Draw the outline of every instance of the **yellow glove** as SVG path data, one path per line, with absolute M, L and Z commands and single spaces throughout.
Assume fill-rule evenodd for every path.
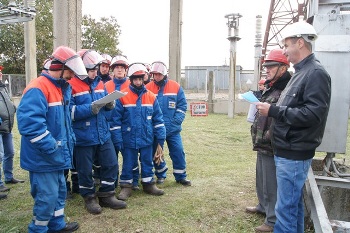
M 154 155 L 154 159 L 153 157 L 154 162 L 158 165 L 160 165 L 160 163 L 164 161 L 164 155 L 162 147 L 161 148 L 160 144 L 158 144 L 157 149 Z

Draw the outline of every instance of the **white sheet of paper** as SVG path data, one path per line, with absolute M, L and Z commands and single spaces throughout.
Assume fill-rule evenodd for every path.
M 93 105 L 98 104 L 105 104 L 109 103 L 126 95 L 128 93 L 126 92 L 121 92 L 117 90 L 114 90 L 116 91 L 112 92 L 104 97 L 95 101 L 92 102 Z

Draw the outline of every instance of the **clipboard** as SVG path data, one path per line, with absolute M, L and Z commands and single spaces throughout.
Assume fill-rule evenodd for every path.
M 117 90 L 113 91 L 115 92 L 111 92 L 111 93 L 107 95 L 102 98 L 92 102 L 92 105 L 98 105 L 105 104 L 109 103 L 126 95 L 128 93 L 126 92 L 121 92 Z

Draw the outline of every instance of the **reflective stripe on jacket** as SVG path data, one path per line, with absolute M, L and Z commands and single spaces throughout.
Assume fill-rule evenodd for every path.
M 154 137 L 164 141 L 166 133 L 162 113 L 155 95 L 151 92 L 144 88 L 141 90 L 136 90 L 130 85 L 127 89 L 123 89 L 122 92 L 127 92 L 129 93 L 118 100 L 116 106 L 116 115 L 113 116 L 114 121 L 114 126 L 120 126 L 122 131 L 113 131 L 117 134 L 116 137 L 122 137 L 124 147 L 133 148 L 137 149 L 152 145 Z
M 164 85 L 159 87 L 155 82 L 151 82 L 146 85 L 146 88 L 154 93 L 156 96 L 163 114 L 164 122 L 166 127 L 166 131 L 167 135 L 172 135 L 172 134 L 180 132 L 182 129 L 181 125 L 184 120 L 187 109 L 187 103 L 184 92 L 178 83 L 172 80 L 164 79 Z
M 71 93 L 71 87 L 64 79 L 57 80 L 47 74 L 41 74 L 41 76 L 31 81 L 25 89 L 20 103 L 17 112 L 18 129 L 22 136 L 21 140 L 20 161 L 21 167 L 26 170 L 34 172 L 47 172 L 67 169 L 71 168 L 71 161 L 74 143 L 74 134 L 71 127 L 71 121 L 69 109 L 69 100 Z
M 70 106 L 71 110 L 71 114 L 73 122 L 73 129 L 77 139 L 76 145 L 81 146 L 89 146 L 93 145 L 104 144 L 110 137 L 109 129 L 109 125 L 106 118 L 106 111 L 103 106 L 97 115 L 93 114 L 91 105 L 93 101 L 97 100 L 107 95 L 104 85 L 102 81 L 100 81 L 100 77 L 97 76 L 90 84 L 88 78 L 81 80 L 76 77 L 72 78 L 69 82 L 72 86 L 72 92 Z

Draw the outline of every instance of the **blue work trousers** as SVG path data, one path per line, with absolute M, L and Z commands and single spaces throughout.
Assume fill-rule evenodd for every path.
M 134 174 L 134 169 L 137 163 L 138 163 L 139 157 L 138 155 L 140 154 L 141 176 L 141 182 L 144 183 L 149 183 L 153 182 L 153 178 L 154 174 L 153 169 L 153 153 L 152 155 L 153 150 L 151 145 L 149 146 L 138 149 L 130 148 L 124 148 L 122 153 L 123 159 L 123 165 L 122 172 L 120 178 L 120 184 L 133 184 Z
M 304 160 L 292 160 L 283 158 L 276 155 L 274 157 L 276 167 L 277 187 L 277 201 L 275 209 L 276 217 L 277 219 L 274 228 L 274 233 L 304 233 L 304 217 L 303 194 L 303 189 L 305 181 L 306 180 L 308 171 L 311 165 L 312 159 Z
M 176 133 L 178 134 L 171 135 L 166 137 L 166 140 L 169 152 L 169 155 L 172 161 L 173 165 L 173 174 L 175 178 L 176 182 L 177 181 L 187 178 L 186 169 L 186 162 L 184 150 L 180 133 Z M 160 165 L 155 164 L 155 173 L 158 179 L 159 178 L 166 178 L 166 173 L 168 169 L 165 161 L 160 163 Z M 154 147 L 154 151 L 153 155 L 155 152 L 156 145 L 157 145 L 155 141 Z
M 2 160 L 2 166 L 4 174 L 4 181 L 8 181 L 12 180 L 13 176 L 13 162 L 14 154 L 13 137 L 12 133 L 1 133 L 0 136 L 0 164 Z M 0 186 L 4 185 L 3 184 L 1 177 L 1 167 L 0 169 Z
M 115 187 L 115 182 L 117 178 L 118 172 L 118 163 L 117 158 L 113 144 L 110 139 L 103 144 L 88 146 L 75 146 L 74 151 L 74 156 L 75 156 L 79 182 L 79 190 L 80 194 L 84 197 L 95 193 L 95 187 L 92 175 L 92 171 L 93 161 L 97 160 L 100 165 L 100 180 L 101 184 L 99 188 L 99 192 L 105 192 L 114 191 Z
M 66 224 L 64 218 L 64 210 L 66 194 L 66 184 L 63 169 L 58 171 L 44 172 L 29 172 L 30 177 L 31 193 L 34 200 L 33 215 L 33 219 L 28 228 L 28 233 L 46 233 L 48 230 L 53 231 L 58 231 L 64 228 Z

